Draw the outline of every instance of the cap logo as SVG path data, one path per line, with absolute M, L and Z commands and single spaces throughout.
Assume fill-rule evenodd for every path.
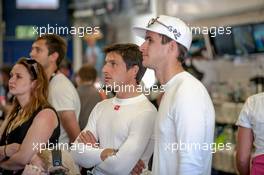
M 147 28 L 148 28 L 156 22 L 161 25 L 167 28 L 169 32 L 172 32 L 173 33 L 176 40 L 181 36 L 181 33 L 176 30 L 178 29 L 176 29 L 171 26 L 166 25 L 158 20 L 159 17 L 155 17 L 157 18 L 152 18 L 148 23 Z

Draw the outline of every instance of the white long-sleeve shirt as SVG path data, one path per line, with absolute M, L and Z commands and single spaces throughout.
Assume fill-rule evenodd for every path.
M 74 159 L 80 165 L 87 168 L 95 166 L 93 173 L 96 174 L 105 174 L 122 175 L 129 174 L 139 159 L 145 160 L 145 166 L 153 151 L 153 142 L 151 145 L 151 137 L 153 133 L 154 123 L 157 113 L 156 109 L 143 94 L 136 97 L 125 99 L 112 98 L 112 99 L 105 100 L 97 104 L 90 115 L 88 123 L 84 131 L 88 130 L 92 132 L 96 139 L 100 144 L 100 148 L 90 148 L 85 150 L 77 149 L 71 151 Z M 103 162 L 100 158 L 100 153 L 106 148 L 118 149 L 117 155 L 109 157 Z
M 165 92 L 159 107 L 158 115 L 155 126 L 155 144 L 153 164 L 152 170 L 154 175 L 210 175 L 212 155 L 210 148 L 210 145 L 213 141 L 215 120 L 215 114 L 212 102 L 204 86 L 190 74 L 185 71 L 174 76 L 165 86 Z M 209 148 L 203 147 L 204 145 L 209 146 Z M 202 147 L 198 148 L 199 144 Z

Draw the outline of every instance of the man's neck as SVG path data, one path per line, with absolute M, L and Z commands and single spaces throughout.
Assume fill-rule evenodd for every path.
M 117 93 L 116 96 L 117 98 L 124 99 L 135 97 L 140 95 L 143 94 L 139 92 L 135 92 L 133 93 Z
M 57 66 L 51 66 L 45 69 L 45 70 L 48 80 L 50 80 L 50 79 L 55 72 L 56 72 L 57 68 Z
M 175 75 L 184 71 L 184 70 L 181 64 L 179 63 L 175 64 L 177 65 L 173 64 L 167 64 L 167 66 L 161 67 L 155 70 L 155 74 L 157 78 L 161 84 L 165 84 Z
M 124 91 L 116 92 L 116 97 L 122 99 L 130 98 L 138 96 L 142 94 L 142 92 L 138 92 L 137 90 L 137 86 L 139 85 L 129 85 L 127 86 L 132 86 L 134 87 L 133 90 L 131 90 L 132 88 L 127 89 L 129 90 L 125 89 Z
M 92 81 L 81 81 L 80 85 L 88 85 L 86 86 L 90 85 L 93 85 L 95 83 Z

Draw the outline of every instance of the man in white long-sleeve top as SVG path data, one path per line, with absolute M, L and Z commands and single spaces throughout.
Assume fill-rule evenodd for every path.
M 157 119 L 155 126 L 155 146 L 152 173 L 155 175 L 210 175 L 212 155 L 210 147 L 213 141 L 214 131 L 215 115 L 212 102 L 206 89 L 201 82 L 183 69 L 182 64 L 192 41 L 192 34 L 188 26 L 180 19 L 173 17 L 162 15 L 161 16 L 151 19 L 146 27 L 135 27 L 134 30 L 138 36 L 143 37 L 146 41 L 140 46 L 143 56 L 143 65 L 154 70 L 157 78 L 164 87 L 165 92 L 160 103 Z
M 94 167 L 93 174 L 99 174 L 128 175 L 139 160 L 144 160 L 145 165 L 153 152 L 153 144 L 151 138 L 154 127 L 154 123 L 157 113 L 156 109 L 142 93 L 139 84 L 146 70 L 142 64 L 142 55 L 137 45 L 133 44 L 115 44 L 108 47 L 104 50 L 106 54 L 105 64 L 103 68 L 103 72 L 106 86 L 112 88 L 117 95 L 113 98 L 105 100 L 97 104 L 91 113 L 87 125 L 75 142 L 71 152 L 76 162 L 83 167 L 87 168 Z M 83 143 L 93 145 L 84 149 L 81 146 L 77 147 Z

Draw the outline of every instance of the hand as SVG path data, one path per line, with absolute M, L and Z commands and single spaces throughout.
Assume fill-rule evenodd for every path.
M 144 162 L 140 159 L 137 163 L 133 169 L 131 173 L 133 175 L 137 175 L 141 174 L 143 170 L 145 167 L 145 166 Z
M 45 175 L 45 172 L 43 171 L 44 170 L 34 165 L 28 164 L 25 166 L 25 170 L 24 168 L 22 175 Z
M 6 156 L 9 157 L 10 157 L 19 150 L 20 144 L 14 143 L 7 145 L 6 146 L 5 150 L 6 148 Z
M 101 153 L 100 157 L 102 161 L 103 161 L 110 156 L 111 156 L 115 155 L 117 151 L 113 149 L 109 148 L 105 148 L 107 149 L 104 149 Z
M 45 169 L 43 168 L 47 166 L 45 164 L 44 161 L 38 156 L 40 155 L 36 154 L 32 157 L 30 164 L 34 165 L 38 167 L 41 167 L 41 169 Z
M 88 144 L 92 144 L 93 147 L 97 147 L 98 149 L 99 145 L 100 144 L 98 144 L 96 139 L 93 134 L 89 131 L 88 130 L 86 131 L 81 132 L 77 141 L 80 143 Z

